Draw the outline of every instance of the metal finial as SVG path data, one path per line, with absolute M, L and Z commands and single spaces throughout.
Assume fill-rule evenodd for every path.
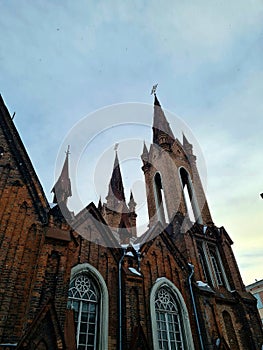
M 67 154 L 65 155 L 69 155 L 70 153 L 70 145 L 68 145 L 67 150 L 65 153 Z
M 114 147 L 114 150 L 117 151 L 119 144 L 120 143 L 116 143 Z
M 154 84 L 151 91 L 151 95 L 154 94 L 156 94 L 156 89 L 157 91 L 158 82 L 155 86 Z

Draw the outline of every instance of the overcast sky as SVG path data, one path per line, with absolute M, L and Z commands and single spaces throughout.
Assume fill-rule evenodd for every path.
M 108 107 L 112 113 L 104 127 L 102 108 L 120 103 L 128 107 L 123 120 L 124 125 L 129 121 L 138 126 L 140 119 L 128 116 L 130 112 L 145 111 L 145 118 L 141 119 L 141 126 L 132 132 L 132 139 L 151 141 L 150 128 L 152 121 L 152 109 L 145 104 L 152 104 L 150 93 L 152 85 L 158 82 L 158 96 L 163 107 L 173 113 L 168 118 L 175 133 L 179 130 L 178 124 L 182 123 L 188 134 L 192 134 L 202 150 L 195 150 L 204 156 L 207 172 L 207 193 L 214 222 L 218 226 L 224 226 L 234 242 L 234 250 L 245 284 L 251 283 L 262 278 L 263 254 L 263 201 L 259 195 L 263 190 L 263 163 L 262 159 L 263 141 L 263 6 L 262 0 L 204 1 L 85 1 L 31 0 L 24 1 L 0 0 L 0 79 L 1 93 L 11 113 L 16 112 L 15 122 L 48 198 L 52 202 L 50 191 L 54 183 L 56 160 L 60 150 L 64 152 L 69 136 L 78 131 L 75 138 L 83 141 L 85 152 L 81 151 L 81 161 L 78 168 L 79 178 L 87 180 L 87 195 L 81 188 L 82 204 L 87 205 L 89 201 L 97 202 L 99 195 L 106 196 L 109 177 L 114 158 L 113 143 L 119 142 L 119 154 L 121 162 L 128 155 L 122 155 L 127 139 L 126 126 L 113 128 L 122 122 L 120 109 L 119 117 L 114 120 L 115 108 Z M 124 160 L 122 170 L 128 197 L 131 186 L 138 198 L 141 192 L 137 172 L 134 180 Z M 95 180 L 90 181 L 89 166 L 98 164 L 98 147 L 100 164 L 104 163 L 104 154 L 110 154 L 104 171 L 95 171 Z M 93 133 L 101 136 L 85 144 L 85 132 L 81 133 L 82 121 L 88 121 Z M 141 151 L 136 145 L 128 163 L 140 168 L 139 156 Z M 102 172 L 105 176 L 105 191 L 91 188 Z M 77 146 L 71 138 L 71 157 Z

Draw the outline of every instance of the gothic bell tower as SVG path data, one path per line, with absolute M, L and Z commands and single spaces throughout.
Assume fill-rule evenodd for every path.
M 193 153 L 192 146 L 184 134 L 182 143 L 175 137 L 163 111 L 155 92 L 154 95 L 153 138 L 149 151 L 144 143 L 143 152 L 141 156 L 143 163 L 143 168 L 145 179 L 150 227 L 157 222 L 161 222 L 164 226 L 172 221 L 176 214 L 180 213 L 183 217 L 187 217 L 193 222 L 197 222 L 201 224 L 210 224 L 212 220 L 199 174 L 197 168 L 195 155 Z

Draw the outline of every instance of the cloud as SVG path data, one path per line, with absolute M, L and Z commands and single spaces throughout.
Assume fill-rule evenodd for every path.
M 254 251 L 255 247 L 247 237 L 262 246 L 260 235 L 262 204 L 257 194 L 263 190 L 262 140 L 260 133 L 263 128 L 262 77 L 262 32 L 263 4 L 261 0 L 247 1 L 195 1 L 181 2 L 153 0 L 150 4 L 144 1 L 53 1 L 30 0 L 17 7 L 17 1 L 0 1 L 1 7 L 0 28 L 0 54 L 1 72 L 0 81 L 5 99 L 16 113 L 15 123 L 18 127 L 47 193 L 53 185 L 53 168 L 58 150 L 66 134 L 77 121 L 97 108 L 113 103 L 133 100 L 151 102 L 149 94 L 152 83 L 160 82 L 158 93 L 164 107 L 181 114 L 191 127 L 205 154 L 208 170 L 208 193 L 211 210 L 216 224 L 224 224 L 238 246 L 238 259 L 242 259 L 243 249 Z M 177 121 L 171 121 L 173 129 L 177 131 Z M 152 110 L 146 116 L 151 124 Z

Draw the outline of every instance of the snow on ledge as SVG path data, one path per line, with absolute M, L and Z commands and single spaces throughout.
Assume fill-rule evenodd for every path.
M 200 288 L 201 290 L 205 290 L 205 291 L 214 293 L 213 289 L 206 283 L 202 281 L 196 281 L 196 283 L 199 289 Z
M 134 274 L 140 276 L 142 276 L 140 272 L 138 272 L 135 268 L 131 267 L 127 268 Z

